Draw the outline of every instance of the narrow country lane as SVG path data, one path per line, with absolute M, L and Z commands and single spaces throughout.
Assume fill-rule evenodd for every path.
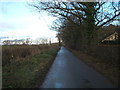
M 115 88 L 115 86 L 99 73 L 92 69 L 92 68 L 87 66 L 86 64 L 81 61 L 76 57 L 69 51 L 64 47 L 62 46 L 56 57 L 54 62 L 53 63 L 52 67 L 51 67 L 49 72 L 46 77 L 44 82 L 40 88 Z

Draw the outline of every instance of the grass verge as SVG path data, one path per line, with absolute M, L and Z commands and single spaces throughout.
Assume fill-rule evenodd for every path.
M 42 83 L 45 77 L 45 76 L 47 73 L 56 55 L 58 50 L 58 47 L 53 48 L 53 47 L 41 53 L 35 55 L 28 58 L 24 58 L 24 60 L 21 60 L 18 62 L 13 63 L 5 65 L 2 69 L 2 88 L 35 88 L 39 87 Z
M 102 74 L 104 76 L 115 85 L 118 86 L 119 84 L 118 79 L 119 81 L 119 72 L 120 74 L 119 67 L 118 66 L 110 63 L 104 62 L 104 61 L 99 59 L 87 54 L 83 53 L 82 52 L 70 49 L 68 50 L 72 51 L 72 53 L 85 63 L 89 66 L 91 67 Z

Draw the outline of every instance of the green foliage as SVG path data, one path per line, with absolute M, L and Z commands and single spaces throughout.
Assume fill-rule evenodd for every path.
M 50 50 L 46 52 L 47 54 L 54 55 L 56 51 L 55 49 L 51 48 L 50 49 Z
M 47 53 L 43 54 L 41 54 L 40 57 L 43 58 L 52 58 L 50 57 L 52 56 Z

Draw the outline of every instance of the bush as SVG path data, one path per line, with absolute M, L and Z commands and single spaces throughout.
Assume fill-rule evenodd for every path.
M 105 62 L 109 63 L 116 64 L 118 63 L 119 55 L 119 48 L 120 46 L 112 45 L 103 45 L 99 46 L 96 46 L 98 47 L 94 48 L 92 52 L 88 54 L 94 55 L 93 56 L 102 60 Z

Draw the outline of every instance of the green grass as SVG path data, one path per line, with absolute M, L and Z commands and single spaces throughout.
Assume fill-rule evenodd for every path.
M 18 62 L 10 64 L 8 64 L 3 67 L 3 71 L 2 76 L 3 74 L 2 80 L 3 88 L 35 88 L 41 85 L 43 81 L 45 76 L 49 69 L 52 63 L 57 52 L 58 48 L 50 48 L 50 49 L 41 53 L 35 55 L 31 57 L 21 60 Z

